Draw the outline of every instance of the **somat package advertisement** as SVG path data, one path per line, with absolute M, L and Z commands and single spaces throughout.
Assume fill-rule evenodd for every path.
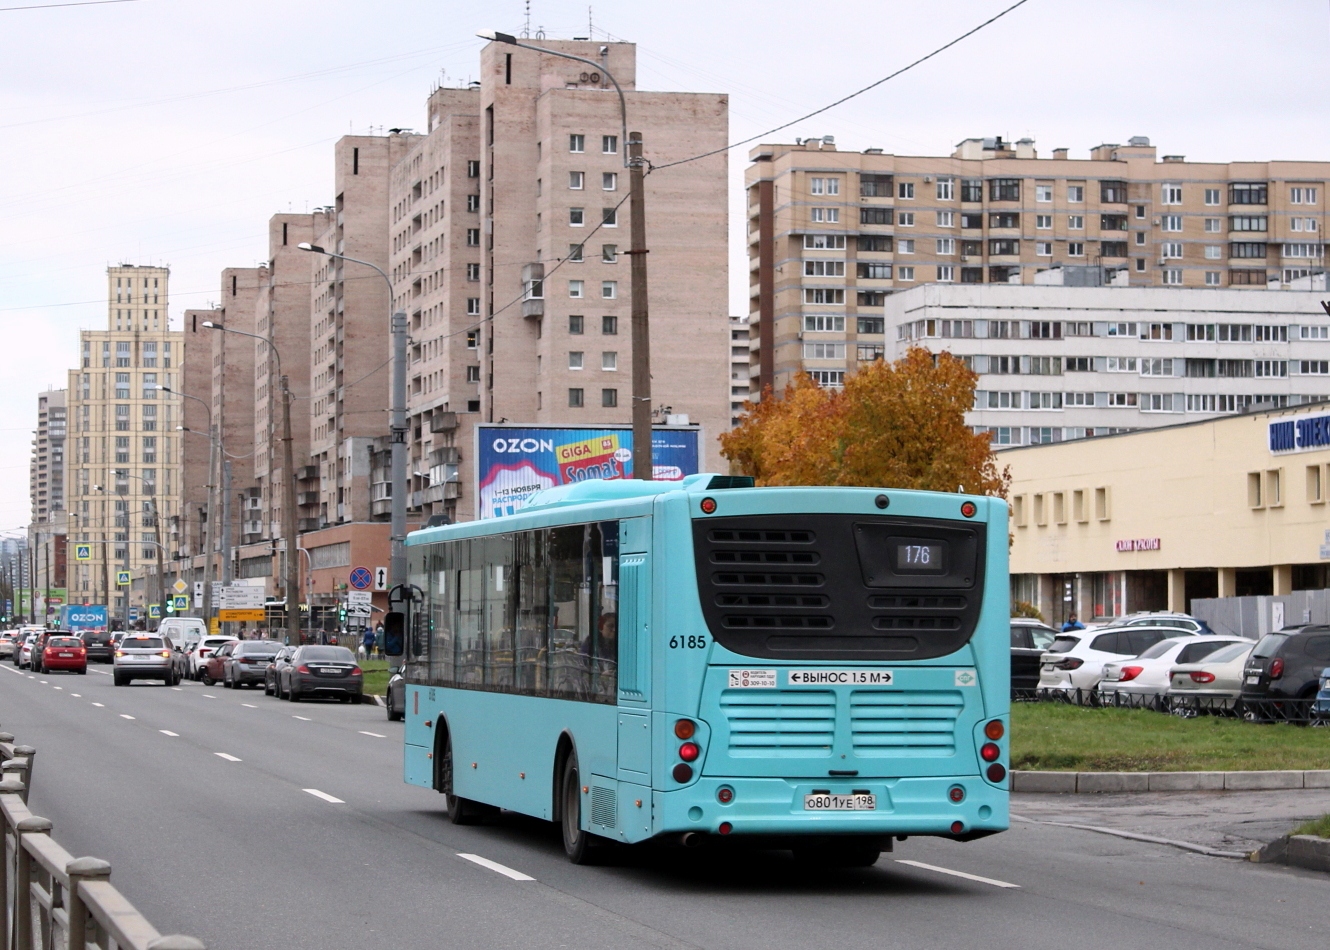
M 479 487 L 477 505 L 478 518 L 498 517 L 519 511 L 539 490 L 593 478 L 616 479 L 633 477 L 632 457 L 633 437 L 630 427 L 587 428 L 488 426 L 477 426 L 476 483 Z M 677 481 L 699 470 L 699 430 L 695 427 L 653 428 L 653 478 L 662 481 Z

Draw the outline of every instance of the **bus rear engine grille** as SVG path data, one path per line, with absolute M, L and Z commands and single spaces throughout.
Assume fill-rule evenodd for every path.
M 831 602 L 827 596 L 819 594 L 786 594 L 752 593 L 740 594 L 722 593 L 716 595 L 715 602 L 718 606 L 725 607 L 794 608 L 828 608 Z
M 721 572 L 713 575 L 713 583 L 719 586 L 768 586 L 791 587 L 820 587 L 823 583 L 823 577 L 819 574 L 776 573 L 758 572 Z
M 959 629 L 961 625 L 960 617 L 873 617 L 873 628 L 879 630 L 920 630 L 951 631 Z
M 708 533 L 708 539 L 714 543 L 786 543 L 809 544 L 816 540 L 814 532 L 801 530 L 782 530 L 714 529 Z
M 945 691 L 854 690 L 850 697 L 851 732 L 855 754 L 862 756 L 941 756 L 955 754 L 955 724 L 965 704 L 959 692 Z
M 725 690 L 721 695 L 720 704 L 726 720 L 729 753 L 732 757 L 774 755 L 789 757 L 830 756 L 835 734 L 836 700 L 834 692 L 819 690 L 762 690 L 759 697 L 751 690 Z
M 716 550 L 711 553 L 711 563 L 744 565 L 749 564 L 810 565 L 819 563 L 820 555 L 815 551 Z
M 725 627 L 731 629 L 777 630 L 800 629 L 816 629 L 823 630 L 830 629 L 835 625 L 831 616 L 752 615 L 743 615 L 725 614 L 723 619 Z
M 964 610 L 967 604 L 965 596 L 929 595 L 877 595 L 869 598 L 869 608 L 875 610 L 918 610 L 922 609 Z

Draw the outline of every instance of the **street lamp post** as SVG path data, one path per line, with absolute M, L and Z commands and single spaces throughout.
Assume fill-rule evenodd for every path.
M 212 321 L 205 321 L 201 324 L 207 328 L 253 338 L 267 344 L 273 355 L 282 391 L 284 480 L 283 489 L 283 531 L 286 546 L 285 599 L 288 644 L 300 645 L 299 587 L 299 565 L 296 553 L 298 546 L 296 533 L 295 478 L 290 412 L 292 399 L 287 376 L 282 373 L 280 352 L 271 340 L 263 336 L 227 327 Z
M 215 474 L 220 456 L 220 435 L 213 426 L 211 406 L 209 402 L 189 393 L 173 390 L 166 386 L 158 385 L 159 390 L 193 400 L 203 406 L 207 415 L 210 444 L 208 483 L 205 487 L 208 491 L 204 531 L 204 545 L 203 618 L 206 626 L 210 624 L 212 603 L 212 562 L 213 554 L 212 545 L 214 525 L 216 482 Z M 184 458 L 183 448 L 180 456 Z
M 511 34 L 486 30 L 476 34 L 484 39 L 582 63 L 602 72 L 614 86 L 619 96 L 624 163 L 630 174 L 630 272 L 631 286 L 632 402 L 633 460 L 634 478 L 648 480 L 653 478 L 648 290 L 644 181 L 646 163 L 642 155 L 642 136 L 640 132 L 629 133 L 626 118 L 626 101 L 622 88 L 604 62 L 600 63 L 565 52 L 521 42 Z
M 395 296 L 391 278 L 375 264 L 329 251 L 317 245 L 301 242 L 299 249 L 335 259 L 367 266 L 383 277 L 389 290 L 392 376 L 391 380 L 390 433 L 391 460 L 390 464 L 391 504 L 390 529 L 390 587 L 407 584 L 407 573 L 405 548 L 407 494 L 406 358 L 407 354 L 407 314 L 394 306 Z

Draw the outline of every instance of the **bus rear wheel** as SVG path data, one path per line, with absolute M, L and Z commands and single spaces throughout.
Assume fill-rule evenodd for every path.
M 575 752 L 570 752 L 564 766 L 560 787 L 561 791 L 561 827 L 563 844 L 566 854 L 571 862 L 578 865 L 590 863 L 591 853 L 591 835 L 580 828 L 581 788 L 579 768 Z

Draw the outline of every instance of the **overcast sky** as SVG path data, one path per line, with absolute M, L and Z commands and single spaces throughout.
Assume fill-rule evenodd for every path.
M 478 29 L 522 30 L 525 5 L 518 0 L 479 3 L 450 0 L 226 0 L 134 0 L 117 4 L 0 12 L 0 464 L 0 534 L 25 524 L 29 518 L 28 463 L 38 390 L 62 386 L 76 355 L 79 328 L 105 328 L 104 267 L 117 262 L 168 264 L 172 270 L 171 318 L 217 299 L 220 268 L 252 265 L 266 258 L 265 221 L 274 211 L 303 210 L 332 202 L 331 144 L 346 132 L 424 126 L 423 103 L 433 83 L 465 83 L 477 71 Z M 1079 158 L 1095 145 L 1145 134 L 1164 152 L 1199 160 L 1330 159 L 1326 56 L 1330 17 L 1326 0 L 1168 0 L 1030 0 L 1017 11 L 915 70 L 842 107 L 772 137 L 776 141 L 832 133 L 839 147 L 937 156 L 969 136 L 1034 137 L 1041 154 L 1065 145 Z M 840 0 L 836 3 L 621 0 L 592 9 L 595 35 L 638 42 L 640 88 L 729 93 L 732 142 L 765 131 L 878 79 L 990 17 L 1012 0 Z M 731 312 L 746 310 L 739 186 L 748 146 L 731 151 Z M 532 0 L 531 26 L 553 39 L 587 34 L 588 6 L 583 3 Z M 0 0 L 5 8 L 42 0 Z

